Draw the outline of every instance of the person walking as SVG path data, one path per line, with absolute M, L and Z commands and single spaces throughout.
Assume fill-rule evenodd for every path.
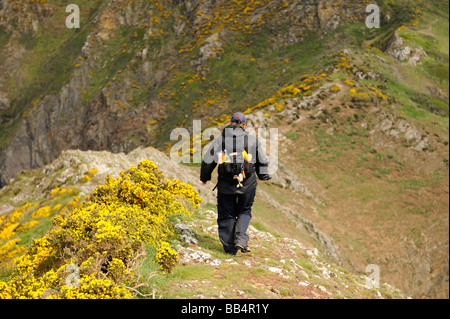
M 231 122 L 223 131 L 221 135 L 213 141 L 212 145 L 205 153 L 201 167 L 200 180 L 205 184 L 212 179 L 212 173 L 218 164 L 218 183 L 216 187 L 218 191 L 217 199 L 218 217 L 217 221 L 220 240 L 226 253 L 234 256 L 239 250 L 245 254 L 251 251 L 248 246 L 249 237 L 247 232 L 252 216 L 252 210 L 257 188 L 257 179 L 267 181 L 271 179 L 268 173 L 268 160 L 257 138 L 246 132 L 247 123 L 245 115 L 241 113 L 235 113 L 232 117 Z

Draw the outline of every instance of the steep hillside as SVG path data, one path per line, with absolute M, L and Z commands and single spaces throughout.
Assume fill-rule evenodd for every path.
M 330 2 L 277 1 L 124 1 L 80 1 L 81 28 L 74 30 L 65 28 L 65 6 L 56 1 L 35 2 L 25 1 L 2 1 L 1 9 L 2 43 L 2 58 L 1 101 L 1 180 L 4 185 L 22 169 L 35 168 L 51 162 L 65 149 L 129 151 L 145 143 L 161 148 L 169 141 L 170 131 L 176 126 L 190 126 L 191 119 L 203 119 L 207 124 L 233 110 L 255 105 L 285 84 L 295 81 L 301 71 L 318 67 L 316 61 L 326 49 L 317 39 L 322 37 L 318 30 L 335 30 L 338 26 L 364 19 L 363 1 L 334 4 Z
M 177 234 L 169 238 L 178 255 L 178 263 L 170 273 L 162 272 L 154 260 L 158 260 L 159 248 L 148 242 L 126 252 L 131 258 L 118 254 L 119 241 L 114 247 L 106 245 L 114 240 L 113 231 L 107 232 L 99 227 L 91 230 L 93 241 L 87 238 L 81 240 L 81 248 L 74 256 L 75 248 L 63 234 L 69 231 L 80 232 L 76 218 L 84 218 L 77 213 L 89 209 L 82 203 L 91 200 L 88 196 L 98 196 L 107 175 L 117 178 L 124 167 L 149 159 L 160 165 L 169 178 L 177 177 L 182 180 L 194 180 L 197 175 L 196 169 L 183 167 L 173 162 L 161 152 L 155 150 L 137 149 L 128 155 L 103 152 L 66 151 L 56 161 L 42 169 L 24 172 L 17 180 L 0 191 L 1 199 L 8 199 L 10 207 L 7 214 L 0 215 L 0 257 L 1 265 L 0 298 L 16 298 L 16 293 L 29 298 L 221 298 L 406 298 L 405 293 L 383 282 L 377 289 L 368 277 L 355 274 L 333 263 L 329 263 L 314 245 L 314 235 L 300 230 L 304 237 L 302 241 L 274 234 L 257 222 L 251 224 L 249 231 L 253 254 L 232 256 L 224 254 L 218 237 L 215 207 L 207 201 L 200 209 L 191 211 L 189 216 L 177 215 L 171 218 Z M 68 264 L 74 263 L 80 267 L 80 289 L 68 289 L 63 286 L 69 274 L 65 270 Z M 33 258 L 29 261 L 35 268 L 23 276 L 25 262 L 30 254 Z M 102 271 L 91 274 L 93 268 L 105 261 L 97 255 L 112 258 L 101 266 Z M 86 225 L 94 218 L 95 210 L 84 217 Z M 194 183 L 201 194 L 206 191 L 205 186 Z M 127 224 L 126 232 L 134 232 L 133 224 Z M 255 207 L 255 215 L 264 214 L 263 209 Z M 72 220 L 61 229 L 61 220 Z M 118 267 L 123 262 L 127 271 L 121 272 Z M 47 240 L 46 250 L 42 248 L 43 238 Z M 57 242 L 53 242 L 55 233 L 60 234 Z M 259 201 L 264 204 L 267 200 L 262 196 Z M 65 248 L 58 253 L 59 245 Z M 113 230 L 120 224 L 113 224 Z
M 132 150 L 150 146 L 168 153 L 171 146 L 170 133 L 176 127 L 192 128 L 192 120 L 202 120 L 202 128 L 219 126 L 227 121 L 233 111 L 246 111 L 252 128 L 279 128 L 278 170 L 271 183 L 260 185 L 254 217 L 256 240 L 265 232 L 299 241 L 310 249 L 317 248 L 324 263 L 339 265 L 341 271 L 365 273 L 367 265 L 378 264 L 382 282 L 388 282 L 415 298 L 448 297 L 449 177 L 448 3 L 440 1 L 376 1 L 381 10 L 381 29 L 368 29 L 365 24 L 367 1 L 288 0 L 234 1 L 215 0 L 129 1 L 77 1 L 81 11 L 81 29 L 65 28 L 65 3 L 54 0 L 43 1 L 1 0 L 0 7 L 0 186 L 11 184 L 0 191 L 1 211 L 8 212 L 30 201 L 39 205 L 49 191 L 84 178 L 87 184 L 75 187 L 86 195 L 102 182 L 110 165 L 111 171 L 116 174 L 148 156 L 157 162 L 164 172 L 196 187 L 205 201 L 214 204 L 214 193 L 198 184 L 198 167 L 192 164 L 176 170 L 155 152 L 148 154 Z M 94 177 L 92 184 L 84 174 L 89 170 L 74 158 L 91 153 L 73 153 L 58 168 L 51 164 L 49 171 L 33 170 L 51 163 L 68 149 L 88 151 L 109 151 L 84 162 L 105 174 Z M 201 247 L 217 258 L 218 249 L 204 230 L 208 214 L 190 224 L 206 243 Z M 257 265 L 264 264 L 265 260 L 256 255 L 243 260 Z M 50 182 L 41 176 L 43 172 L 55 177 Z M 165 291 L 170 296 L 181 296 L 183 292 Z M 295 251 L 295 261 L 306 252 Z M 345 297 L 352 297 L 347 290 L 339 288 Z M 162 282 L 170 291 L 171 280 Z M 34 183 L 20 183 L 33 177 Z M 212 275 L 208 264 L 204 274 Z M 63 172 L 73 165 L 74 171 Z

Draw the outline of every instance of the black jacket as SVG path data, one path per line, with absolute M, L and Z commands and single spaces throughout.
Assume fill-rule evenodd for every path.
M 203 183 L 211 180 L 212 173 L 216 167 L 219 161 L 218 155 L 224 148 L 229 155 L 235 151 L 240 155 L 245 150 L 252 155 L 251 166 L 252 173 L 250 177 L 245 180 L 242 188 L 238 188 L 235 180 L 231 182 L 223 178 L 219 171 L 218 186 L 217 184 L 218 192 L 224 194 L 243 194 L 248 192 L 257 187 L 257 177 L 261 180 L 267 180 L 271 179 L 268 173 L 268 159 L 261 147 L 260 143 L 257 138 L 251 135 L 241 127 L 236 125 L 229 125 L 224 130 L 221 136 L 215 139 L 209 149 L 205 154 L 201 167 L 201 174 L 200 178 Z M 240 159 L 243 161 L 243 157 Z

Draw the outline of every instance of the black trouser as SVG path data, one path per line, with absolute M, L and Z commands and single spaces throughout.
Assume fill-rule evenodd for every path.
M 251 217 L 252 219 L 251 211 L 256 192 L 256 188 L 246 193 L 239 195 L 235 194 L 231 195 L 218 193 L 218 225 L 219 237 L 223 245 L 225 252 L 231 254 L 236 254 L 238 250 L 235 245 L 247 246 L 249 238 L 246 233 L 250 223 Z

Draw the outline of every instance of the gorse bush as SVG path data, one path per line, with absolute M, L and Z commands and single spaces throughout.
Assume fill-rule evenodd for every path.
M 159 249 L 156 257 L 157 261 L 160 265 L 162 271 L 166 272 L 171 273 L 178 260 L 177 252 L 173 250 L 167 242 L 163 242 L 160 247 Z
M 132 167 L 117 178 L 107 177 L 105 184 L 98 186 L 84 202 L 78 202 L 69 210 L 65 210 L 54 218 L 53 223 L 54 227 L 43 237 L 34 241 L 30 249 L 18 259 L 16 269 L 7 283 L 0 281 L 0 298 L 132 298 L 126 286 L 137 282 L 138 277 L 134 270 L 138 263 L 140 257 L 144 255 L 144 243 L 155 247 L 159 253 L 157 260 L 164 271 L 170 272 L 175 265 L 177 258 L 176 252 L 170 248 L 167 241 L 174 233 L 169 217 L 176 215 L 190 215 L 189 210 L 197 208 L 202 199 L 192 187 L 179 181 L 166 179 L 153 162 L 143 161 L 136 167 Z M 67 284 L 71 272 L 67 272 L 69 265 L 78 269 L 76 287 Z

